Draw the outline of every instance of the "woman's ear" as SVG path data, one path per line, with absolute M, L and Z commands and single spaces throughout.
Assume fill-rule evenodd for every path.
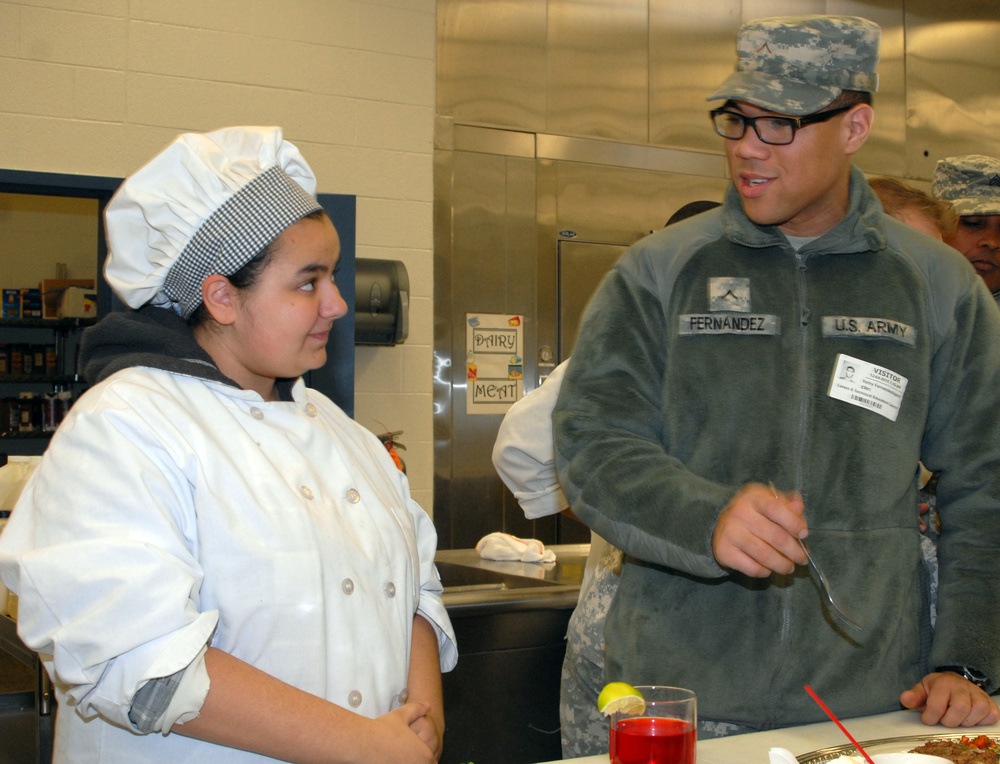
M 220 274 L 211 274 L 202 283 L 201 292 L 203 303 L 214 320 L 219 324 L 226 325 L 233 323 L 236 316 L 236 289 L 226 277 Z

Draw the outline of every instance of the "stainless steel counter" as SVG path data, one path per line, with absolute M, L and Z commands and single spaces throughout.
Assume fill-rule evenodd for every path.
M 559 678 L 565 650 L 565 635 L 569 619 L 576 603 L 590 544 L 552 545 L 557 561 L 547 564 L 483 560 L 474 549 L 445 550 L 437 552 L 436 561 L 445 589 L 443 598 L 456 633 L 460 658 L 456 669 L 443 675 L 447 729 L 441 761 L 483 764 L 522 764 L 559 757 L 560 749 L 559 724 Z
M 557 555 L 554 563 L 528 563 L 513 561 L 494 561 L 481 558 L 475 549 L 439 550 L 434 558 L 445 589 L 443 599 L 448 611 L 454 614 L 483 609 L 492 612 L 509 610 L 574 608 L 577 600 L 590 544 L 565 544 L 547 546 Z
M 28 649 L 17 636 L 16 623 L 8 616 L 0 615 L 0 650 L 28 667 L 36 678 L 34 691 L 0 693 L 0 762 L 51 762 L 54 719 L 54 695 L 47 675 L 36 654 Z

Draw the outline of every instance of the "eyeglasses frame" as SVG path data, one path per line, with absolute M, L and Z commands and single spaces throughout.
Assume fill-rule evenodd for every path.
M 725 106 L 710 111 L 710 116 L 717 134 L 729 140 L 741 140 L 745 135 L 747 127 L 751 127 L 758 138 L 767 145 L 788 145 L 792 143 L 798 130 L 805 126 L 825 122 L 840 114 L 847 112 L 858 104 L 850 105 L 799 117 L 792 117 L 780 115 L 761 115 L 757 117 L 751 117 L 744 115 Z M 784 120 L 788 122 L 793 130 L 790 140 L 784 143 L 775 143 L 764 139 L 757 126 L 757 121 L 762 119 L 779 120 Z M 743 130 L 739 137 L 727 136 L 720 132 L 718 126 L 715 122 L 716 116 L 724 113 L 734 115 L 743 120 Z

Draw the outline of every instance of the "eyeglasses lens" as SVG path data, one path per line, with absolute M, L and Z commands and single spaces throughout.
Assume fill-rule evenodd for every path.
M 742 138 L 748 125 L 752 126 L 755 132 L 762 142 L 774 145 L 784 145 L 792 142 L 795 132 L 793 123 L 788 119 L 777 117 L 764 117 L 750 118 L 734 112 L 720 111 L 712 114 L 717 133 L 723 137 L 732 140 L 738 140 Z

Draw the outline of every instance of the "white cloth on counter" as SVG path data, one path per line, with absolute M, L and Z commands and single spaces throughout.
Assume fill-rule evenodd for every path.
M 475 548 L 482 558 L 497 561 L 512 561 L 548 563 L 556 561 L 556 554 L 551 550 L 547 550 L 542 542 L 536 539 L 521 539 L 512 535 L 500 532 L 494 532 L 483 537 L 477 544 Z

